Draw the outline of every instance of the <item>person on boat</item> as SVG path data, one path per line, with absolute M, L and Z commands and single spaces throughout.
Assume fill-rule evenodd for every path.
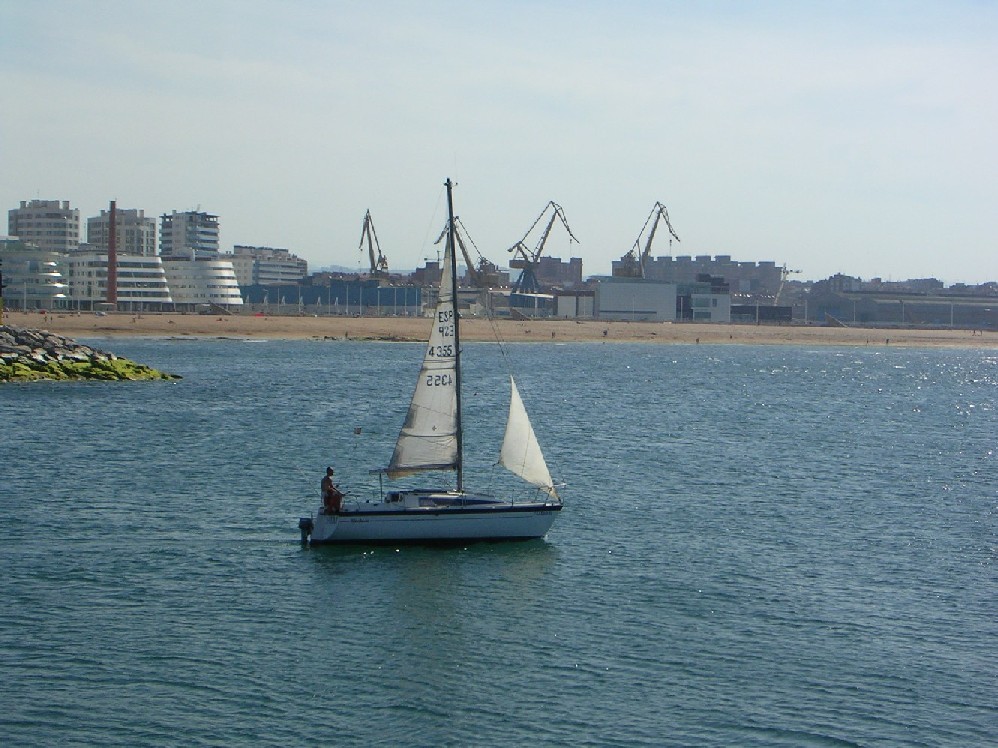
M 339 512 L 342 503 L 343 495 L 338 488 L 333 482 L 334 470 L 332 467 L 327 467 L 326 473 L 321 482 L 321 493 L 324 510 L 328 514 L 333 514 Z

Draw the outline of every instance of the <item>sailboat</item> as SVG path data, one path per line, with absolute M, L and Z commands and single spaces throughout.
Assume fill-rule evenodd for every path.
M 545 537 L 562 505 L 515 382 L 510 375 L 510 406 L 498 464 L 537 488 L 538 495 L 530 501 L 516 501 L 467 490 L 464 485 L 461 391 L 462 377 L 459 316 L 457 301 L 457 266 L 452 181 L 446 180 L 449 231 L 438 300 L 424 358 L 410 406 L 388 467 L 380 471 L 391 480 L 432 471 L 456 472 L 456 488 L 382 490 L 379 502 L 345 502 L 337 511 L 320 507 L 316 514 L 299 519 L 302 540 L 312 545 L 345 543 L 398 542 L 443 542 L 523 540 Z

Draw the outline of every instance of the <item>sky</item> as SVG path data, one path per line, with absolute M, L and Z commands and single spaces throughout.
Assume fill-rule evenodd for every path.
M 359 238 L 368 209 L 391 269 L 410 270 L 437 256 L 446 210 L 443 181 L 455 180 L 455 210 L 482 255 L 503 266 L 517 240 L 535 249 L 540 231 L 525 235 L 551 200 L 562 206 L 577 243 L 555 226 L 543 251 L 549 256 L 583 258 L 585 275 L 610 274 L 611 262 L 632 248 L 656 200 L 665 204 L 680 242 L 659 231 L 651 255 L 728 255 L 739 261 L 771 260 L 813 281 L 836 273 L 889 280 L 936 277 L 948 284 L 998 281 L 998 2 L 943 2 L 747 2 L 443 0 L 123 2 L 42 0 L 0 3 L 0 205 L 5 211 L 31 199 L 69 200 L 85 220 L 110 202 L 151 215 L 197 209 L 218 215 L 223 251 L 236 244 L 285 247 L 309 261 L 310 270 L 333 264 L 366 271 Z

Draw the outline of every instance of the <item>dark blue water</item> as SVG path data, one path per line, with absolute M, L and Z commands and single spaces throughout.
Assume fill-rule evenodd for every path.
M 521 390 L 555 478 L 564 480 L 566 506 L 546 541 L 450 549 L 301 549 L 295 523 L 318 505 L 318 483 L 326 464 L 359 497 L 378 489 L 368 470 L 387 464 L 423 351 L 417 344 L 115 340 L 97 344 L 186 377 L 177 383 L 50 383 L 0 386 L 0 573 L 0 741 L 5 745 L 619 745 L 854 745 L 971 746 L 998 741 L 998 610 L 995 559 L 998 542 L 998 355 L 985 351 L 623 345 L 522 345 L 509 348 Z M 467 407 L 473 488 L 504 484 L 492 470 L 505 403 L 503 364 L 488 346 L 468 345 Z

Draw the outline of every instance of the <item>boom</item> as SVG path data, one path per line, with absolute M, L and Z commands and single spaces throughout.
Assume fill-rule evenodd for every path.
M 515 258 L 510 261 L 510 268 L 521 268 L 521 273 L 513 288 L 513 292 L 528 293 L 537 293 L 540 289 L 540 285 L 536 276 L 536 268 L 545 245 L 556 220 L 560 220 L 569 236 L 569 241 L 578 243 L 578 239 L 573 234 L 561 206 L 551 200 L 547 205 L 522 238 L 506 251 L 519 255 L 520 259 Z M 546 215 L 550 209 L 551 215 L 532 253 L 528 248 L 526 242 L 528 236 Z
M 645 278 L 647 265 L 651 255 L 651 247 L 660 221 L 664 221 L 671 235 L 677 242 L 681 241 L 672 226 L 665 205 L 657 201 L 645 222 L 631 249 L 622 259 L 623 265 L 621 275 L 629 277 L 636 277 Z M 641 247 L 641 240 L 650 223 L 652 224 L 642 251 Z
M 469 277 L 474 286 L 480 288 L 486 288 L 492 285 L 498 285 L 497 273 L 498 267 L 482 255 L 459 217 L 454 217 L 456 244 L 460 249 L 465 261 Z M 450 223 L 448 220 L 435 244 L 439 244 L 449 235 Z M 479 258 L 476 264 L 472 259 L 465 240 L 474 248 Z
M 374 227 L 372 216 L 369 209 L 365 216 L 359 248 L 362 253 L 366 239 L 370 263 L 370 270 L 371 274 L 376 276 L 380 275 L 388 270 L 388 262 L 386 257 L 382 253 Z

